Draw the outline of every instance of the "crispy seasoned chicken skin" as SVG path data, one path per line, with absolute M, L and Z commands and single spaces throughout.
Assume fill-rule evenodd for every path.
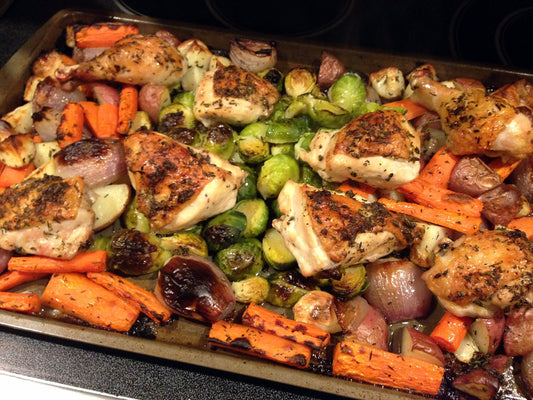
M 439 299 L 443 306 L 457 315 L 489 317 L 497 311 L 524 302 L 533 305 L 533 243 L 517 231 L 491 230 L 482 230 L 474 234 L 464 236 L 458 239 L 448 248 L 443 250 L 436 255 L 434 265 L 422 275 L 428 287 Z
M 441 119 L 443 129 L 447 136 L 447 146 L 455 154 L 460 155 L 483 154 L 493 157 L 522 158 L 533 152 L 533 118 L 530 113 L 523 112 L 518 108 L 513 106 L 505 99 L 500 96 L 486 95 L 484 91 L 477 89 L 465 91 L 448 87 L 423 75 L 415 75 L 410 82 L 413 92 L 411 99 L 438 113 Z
M 323 271 L 364 262 L 372 262 L 397 250 L 403 249 L 412 241 L 414 224 L 402 216 L 389 212 L 379 203 L 362 203 L 351 198 L 322 189 L 317 189 L 307 185 L 288 181 L 284 186 L 278 198 L 280 210 L 284 215 L 273 222 L 273 227 L 281 233 L 287 246 L 296 259 L 303 276 L 311 276 Z
M 299 151 L 298 157 L 309 164 L 322 178 L 329 181 L 340 182 L 350 179 L 356 181 L 366 183 L 379 188 L 392 189 L 410 181 L 417 177 L 420 169 L 420 140 L 419 135 L 401 113 L 391 110 L 384 110 L 365 114 L 352 120 L 339 130 L 333 131 L 318 131 L 310 145 L 310 151 Z
M 271 83 L 250 72 L 233 65 L 227 66 L 219 65 L 216 69 L 205 72 L 196 90 L 194 105 L 194 114 L 197 120 L 201 121 L 204 125 L 209 126 L 217 122 L 223 122 L 234 125 L 245 125 L 267 117 L 271 114 L 274 105 L 279 98 L 279 93 Z
M 14 250 L 21 253 L 31 254 L 70 259 L 77 253 L 81 245 L 85 243 L 91 236 L 95 218 L 94 213 L 84 193 L 84 184 L 82 179 L 78 177 L 64 179 L 54 176 L 47 175 L 42 178 L 30 178 L 17 185 L 7 188 L 0 196 L 0 247 L 7 250 Z
M 60 68 L 56 71 L 56 78 L 62 82 L 70 80 L 89 81 L 105 80 L 137 85 L 152 84 L 171 86 L 180 82 L 186 69 L 186 62 L 175 46 L 170 45 L 167 41 L 155 36 L 143 35 L 132 35 L 119 40 L 115 44 L 93 59 L 71 66 Z
M 238 190 L 243 183 L 246 176 L 244 171 L 212 153 L 184 145 L 160 133 L 148 131 L 139 131 L 124 140 L 128 172 L 137 196 L 137 208 L 149 219 L 152 230 L 159 233 L 170 233 L 190 227 L 199 222 L 229 209 L 235 205 Z

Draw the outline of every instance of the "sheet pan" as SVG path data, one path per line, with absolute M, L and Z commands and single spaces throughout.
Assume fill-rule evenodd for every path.
M 271 381 L 357 399 L 381 400 L 386 399 L 420 399 L 425 397 L 413 394 L 295 369 L 221 350 L 211 350 L 206 342 L 207 326 L 180 318 L 170 325 L 159 330 L 156 339 L 146 339 L 75 325 L 52 319 L 0 311 L 0 324 L 9 327 L 93 345 L 140 354 Z M 124 21 L 138 24 L 143 33 L 152 33 L 159 29 L 167 29 L 182 39 L 197 37 L 214 48 L 227 49 L 232 38 L 246 34 L 218 30 L 170 21 L 165 21 L 144 17 L 104 13 L 88 10 L 67 9 L 57 13 L 34 34 L 23 47 L 19 49 L 0 71 L 0 114 L 4 114 L 22 103 L 22 95 L 32 61 L 43 51 L 55 48 L 64 49 L 64 30 L 67 25 L 75 23 L 90 23 L 106 20 Z M 432 62 L 442 79 L 459 76 L 476 78 L 495 87 L 522 78 L 533 79 L 533 74 L 523 71 L 511 71 L 479 65 L 453 63 L 445 61 L 412 56 L 378 53 L 369 50 L 327 46 L 321 43 L 299 42 L 261 35 L 261 39 L 275 40 L 279 48 L 279 68 L 288 69 L 297 65 L 317 66 L 322 50 L 326 48 L 338 55 L 350 70 L 369 72 L 393 65 L 407 72 L 423 62 Z

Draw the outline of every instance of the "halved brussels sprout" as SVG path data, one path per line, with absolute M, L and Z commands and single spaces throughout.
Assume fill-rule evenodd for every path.
M 301 177 L 300 182 L 315 187 L 319 188 L 323 187 L 323 181 L 319 174 L 312 169 L 307 163 L 302 163 L 301 168 L 300 166 L 301 172 Z
M 258 73 L 258 77 L 259 76 L 269 82 L 280 92 L 283 90 L 284 82 L 284 75 L 279 70 L 275 68 L 272 68 L 265 71 Z
M 232 286 L 237 302 L 249 304 L 252 303 L 260 304 L 264 302 L 269 292 L 270 284 L 266 278 L 259 276 L 252 276 L 239 281 L 232 282 Z
M 183 91 L 176 94 L 173 99 L 173 103 L 178 103 L 182 104 L 192 110 L 193 109 L 195 94 L 194 96 L 194 92 L 190 91 Z
M 290 271 L 279 272 L 275 272 L 268 277 L 270 288 L 266 301 L 275 306 L 289 308 L 293 306 L 303 295 L 312 290 L 319 290 L 315 282 L 311 279 L 303 277 L 301 274 L 294 270 L 288 270 Z
M 214 258 L 215 262 L 228 278 L 231 281 L 238 281 L 251 276 L 255 276 L 259 274 L 263 268 L 264 262 L 262 253 L 261 242 L 255 238 L 241 238 L 240 240 L 226 248 L 217 252 Z
M 301 133 L 298 128 L 295 124 L 291 123 L 291 120 L 287 120 L 283 121 L 277 121 L 268 123 L 265 137 L 265 141 L 269 143 L 276 144 L 280 144 L 293 143 L 297 142 L 301 135 Z
M 319 125 L 326 128 L 335 129 L 339 128 L 346 124 L 352 117 L 352 115 L 349 111 L 338 105 L 322 99 L 318 99 L 309 95 L 301 98 L 307 104 L 307 112 L 312 119 Z
M 196 125 L 196 120 L 192 110 L 186 106 L 180 103 L 172 103 L 166 107 L 162 110 L 159 116 L 158 131 L 162 133 L 170 132 L 173 129 L 179 127 L 184 127 L 190 129 L 194 129 Z
M 202 231 L 202 236 L 206 242 L 210 251 L 219 251 L 235 243 L 240 239 L 246 228 L 247 222 L 245 214 L 234 209 L 230 209 L 216 216 L 209 220 Z
M 289 143 L 285 144 L 275 144 L 271 145 L 270 150 L 272 155 L 285 154 L 290 156 L 293 157 L 295 156 L 294 149 L 294 144 L 292 143 Z
M 288 249 L 282 236 L 275 228 L 268 228 L 266 231 L 262 241 L 262 246 L 264 258 L 267 264 L 274 268 L 275 270 L 282 271 L 288 270 L 294 267 L 296 263 L 296 259 Z
M 316 134 L 316 132 L 308 132 L 301 136 L 299 140 L 295 145 L 295 149 L 294 149 L 296 156 L 302 151 L 310 151 L 310 145 L 312 141 Z
M 123 223 L 127 229 L 134 229 L 141 232 L 146 233 L 150 232 L 151 230 L 148 218 L 142 213 L 137 209 L 136 202 L 136 196 L 131 201 L 127 206 L 124 214 L 123 215 Z
M 317 75 L 313 72 L 306 68 L 302 67 L 295 67 L 288 72 L 285 77 L 284 84 L 285 90 L 288 95 L 292 97 L 297 97 L 304 94 L 311 93 L 316 88 L 317 80 Z
M 351 113 L 354 113 L 362 104 L 365 100 L 366 96 L 365 84 L 359 75 L 352 73 L 345 73 L 335 81 L 328 91 L 328 97 L 331 102 L 341 107 Z
M 257 183 L 257 189 L 263 198 L 265 199 L 277 197 L 284 185 L 289 180 L 298 181 L 300 174 L 300 168 L 297 160 L 293 157 L 283 154 L 278 154 L 265 161 L 260 170 Z
M 251 164 L 257 164 L 264 161 L 270 157 L 270 145 L 265 140 L 266 134 L 268 127 L 265 122 L 257 122 L 250 124 L 243 128 L 237 137 L 236 143 L 239 153 L 245 162 Z
M 220 123 L 209 128 L 203 138 L 201 145 L 203 148 L 216 154 L 222 158 L 228 160 L 233 154 L 236 148 L 235 141 L 236 134 L 232 128 L 228 125 L 223 123 Z
M 152 123 L 150 119 L 149 114 L 145 111 L 137 111 L 133 120 L 130 127 L 128 134 L 131 134 L 139 130 L 151 130 L 152 128 Z
M 331 281 L 332 291 L 338 296 L 343 299 L 348 299 L 366 290 L 367 285 L 366 278 L 366 270 L 363 264 L 349 267 L 343 269 L 341 278 L 337 280 L 333 279 Z
M 244 200 L 256 198 L 257 196 L 257 175 L 256 171 L 249 166 L 242 163 L 237 164 L 243 171 L 248 172 L 243 185 L 239 188 L 237 198 L 237 202 Z
M 161 248 L 169 251 L 173 255 L 190 256 L 195 255 L 203 257 L 208 257 L 208 249 L 207 244 L 200 234 L 192 231 L 180 231 L 168 236 L 161 237 Z
M 268 207 L 263 199 L 258 198 L 240 201 L 235 205 L 234 210 L 241 212 L 246 215 L 247 223 L 246 228 L 242 235 L 245 237 L 256 237 L 265 232 L 269 218 L 269 214 Z

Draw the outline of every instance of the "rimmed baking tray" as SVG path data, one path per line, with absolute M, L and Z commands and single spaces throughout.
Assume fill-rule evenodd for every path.
M 145 355 L 233 373 L 337 395 L 359 399 L 420 399 L 426 397 L 377 386 L 355 382 L 302 370 L 295 369 L 254 358 L 223 351 L 210 349 L 206 341 L 208 326 L 180 318 L 157 332 L 156 339 L 146 339 L 75 325 L 52 319 L 0 311 L 0 324 L 8 327 L 123 351 Z M 244 34 L 149 18 L 85 10 L 66 9 L 57 13 L 38 30 L 12 57 L 0 70 L 0 116 L 22 104 L 22 95 L 25 83 L 29 77 L 31 63 L 43 51 L 64 47 L 64 33 L 66 26 L 76 23 L 86 24 L 111 20 L 134 23 L 138 25 L 143 33 L 152 33 L 160 29 L 165 29 L 177 35 L 180 39 L 197 38 L 214 48 L 228 49 L 230 40 Z M 533 79 L 533 74 L 523 71 L 511 71 L 503 69 L 470 64 L 461 64 L 427 58 L 379 53 L 371 51 L 316 43 L 292 41 L 261 35 L 261 39 L 276 40 L 279 54 L 279 67 L 286 70 L 297 65 L 318 66 L 322 50 L 327 49 L 338 55 L 349 69 L 368 73 L 389 66 L 396 66 L 408 72 L 421 63 L 428 62 L 433 64 L 441 78 L 462 77 L 476 78 L 485 83 L 497 87 L 522 78 Z

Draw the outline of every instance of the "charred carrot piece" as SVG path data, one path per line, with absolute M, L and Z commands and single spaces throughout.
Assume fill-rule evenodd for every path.
M 366 184 L 349 180 L 342 183 L 336 190 L 349 194 L 351 193 L 355 195 L 363 198 L 368 200 L 376 191 L 376 188 Z
M 45 273 L 38 273 L 15 271 L 7 271 L 0 275 L 0 291 L 6 291 L 24 283 L 29 282 L 43 278 L 49 275 Z
M 57 139 L 60 148 L 63 148 L 73 143 L 82 139 L 82 135 L 85 117 L 83 109 L 80 104 L 73 102 L 68 102 L 62 112 L 59 126 L 57 132 Z
M 117 132 L 120 134 L 125 135 L 129 132 L 130 128 L 138 110 L 138 91 L 136 87 L 131 85 L 125 85 L 122 89 L 120 93 L 118 115 L 118 123 Z
M 75 43 L 78 48 L 97 48 L 113 46 L 117 41 L 129 35 L 138 34 L 140 29 L 134 25 L 114 23 L 104 23 L 100 24 L 96 24 L 82 27 L 75 32 Z
M 35 171 L 35 166 L 33 162 L 31 162 L 25 166 L 19 168 L 15 168 L 7 166 L 3 166 L 3 168 L 0 173 L 0 188 L 5 188 L 16 184 L 22 182 L 34 169 Z
M 382 350 L 371 346 L 349 341 L 342 341 L 334 347 L 332 371 L 334 375 L 379 385 L 383 385 L 397 389 L 414 391 L 422 394 L 437 395 L 444 376 L 444 368 L 428 362 Z
M 527 216 L 525 217 L 521 217 L 513 219 L 507 226 L 508 228 L 512 229 L 516 229 L 521 231 L 525 233 L 527 237 L 531 240 L 533 240 L 533 217 L 531 216 Z
M 101 138 L 114 137 L 118 137 L 117 129 L 118 127 L 118 106 L 110 103 L 103 103 L 98 106 L 98 118 L 97 129 L 95 133 L 96 136 Z
M 0 309 L 19 312 L 30 313 L 36 313 L 41 311 L 41 299 L 37 294 L 31 293 L 0 292 Z
M 421 172 L 417 180 L 422 180 L 429 184 L 443 188 L 447 188 L 452 173 L 460 159 L 460 157 L 452 154 L 446 146 L 443 146 L 432 156 Z
M 459 232 L 469 234 L 477 232 L 480 228 L 482 222 L 481 217 L 475 217 L 467 216 L 452 212 L 428 207 L 418 204 L 393 200 L 384 198 L 380 198 L 378 201 L 386 207 L 390 211 L 405 214 L 421 220 L 452 229 Z
M 98 127 L 98 111 L 99 107 L 97 103 L 92 101 L 84 101 L 78 103 L 82 106 L 84 113 L 84 120 L 86 124 L 92 133 L 96 135 Z
M 123 298 L 138 304 L 142 312 L 158 323 L 167 322 L 172 315 L 172 311 L 162 304 L 154 294 L 144 289 L 130 281 L 115 274 L 108 272 L 93 272 L 87 273 L 87 277 L 91 280 Z
M 448 311 L 446 311 L 430 334 L 430 337 L 443 349 L 449 352 L 454 353 L 458 348 L 461 342 L 465 337 L 473 319 L 469 317 L 460 317 L 455 315 Z
M 383 107 L 394 108 L 403 108 L 407 110 L 405 116 L 407 120 L 411 120 L 422 115 L 428 111 L 425 107 L 417 103 L 413 102 L 410 98 L 400 100 L 383 104 Z
M 63 273 L 52 275 L 41 297 L 42 305 L 57 309 L 67 314 L 78 318 L 95 326 L 122 332 L 130 330 L 140 314 L 140 309 L 91 280 L 81 273 Z
M 310 347 L 316 349 L 322 348 L 328 344 L 330 339 L 330 334 L 322 329 L 311 324 L 296 321 L 274 312 L 254 303 L 250 303 L 242 316 L 242 321 L 244 325 L 251 326 L 266 332 Z
M 507 163 L 500 158 L 496 158 L 489 162 L 488 166 L 496 172 L 501 177 L 503 181 L 512 174 L 512 173 L 520 163 L 522 160 L 507 161 Z
M 311 356 L 311 348 L 284 338 L 265 332 L 255 328 L 239 324 L 223 321 L 219 321 L 211 325 L 208 340 L 212 345 L 267 359 L 298 368 L 307 368 L 309 364 Z
M 107 252 L 102 250 L 95 250 L 97 251 L 79 252 L 73 259 L 69 260 L 60 259 L 42 256 L 29 256 L 11 257 L 8 263 L 8 271 L 17 271 L 37 273 L 51 273 L 74 272 L 100 272 L 105 271 L 107 262 Z

